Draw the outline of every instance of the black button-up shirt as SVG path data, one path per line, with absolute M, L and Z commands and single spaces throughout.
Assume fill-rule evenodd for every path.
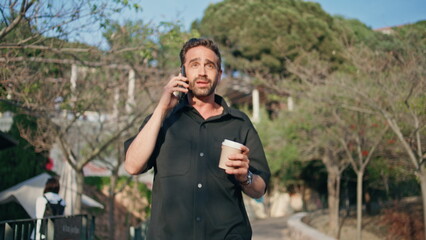
M 250 120 L 244 113 L 229 107 L 221 97 L 216 96 L 215 101 L 225 109 L 221 115 L 204 120 L 198 112 L 186 100 L 178 104 L 165 119 L 160 131 L 155 149 L 149 161 L 147 170 L 154 167 L 154 181 L 152 199 L 151 221 L 148 231 L 148 239 L 163 240 L 198 240 L 251 239 L 252 232 L 243 201 L 241 187 L 232 175 L 226 174 L 224 170 L 218 167 L 222 140 L 229 139 L 243 144 L 249 147 L 250 171 L 262 177 L 266 184 L 269 180 L 270 173 L 262 145 L 258 135 Z M 129 139 L 125 145 L 129 146 L 133 139 Z M 142 126 L 148 121 L 149 116 Z

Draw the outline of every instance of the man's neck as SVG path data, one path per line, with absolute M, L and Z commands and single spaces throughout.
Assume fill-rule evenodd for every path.
M 189 100 L 189 104 L 195 108 L 200 114 L 204 119 L 208 119 L 208 118 L 222 114 L 223 110 L 222 106 L 215 102 L 215 95 L 213 94 L 205 97 L 200 97 L 190 96 Z

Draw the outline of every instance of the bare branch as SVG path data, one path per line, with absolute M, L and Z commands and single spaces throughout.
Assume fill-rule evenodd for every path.
M 94 159 L 99 156 L 100 152 L 101 153 L 112 143 L 124 132 L 128 130 L 129 128 L 133 127 L 137 119 L 138 121 L 142 114 L 139 114 L 139 115 L 133 118 L 126 126 L 122 127 L 119 131 L 115 132 L 112 136 L 110 136 L 108 140 L 103 143 L 102 145 L 97 148 L 95 148 L 93 152 L 83 160 L 80 161 L 79 167 L 81 168 L 85 166 L 86 164 Z
M 416 169 L 418 170 L 420 166 L 418 160 L 414 154 L 410 146 L 402 133 L 400 128 L 394 119 L 389 113 L 384 110 L 381 110 L 382 113 L 389 125 L 394 132 L 395 133 L 402 144 L 404 148 L 408 154 L 411 161 Z
M 0 49 L 29 49 L 44 50 L 51 51 L 57 53 L 69 52 L 88 53 L 95 52 L 99 52 L 101 51 L 96 48 L 92 47 L 84 48 L 56 48 L 47 46 L 35 45 L 10 44 L 0 44 Z
M 376 140 L 372 145 L 372 146 L 369 151 L 368 155 L 365 159 L 364 164 L 363 163 L 362 167 L 364 170 L 365 168 L 371 160 L 373 155 L 373 154 L 380 143 L 383 139 L 384 135 L 385 135 L 389 128 L 389 125 L 386 125 L 386 126 L 381 132 L 376 139 Z
M 9 33 L 16 27 L 18 26 L 18 25 L 24 17 L 26 13 L 32 6 L 36 1 L 37 0 L 31 0 L 28 4 L 26 0 L 23 0 L 21 6 L 20 11 L 17 17 L 8 25 L 4 28 L 0 30 L 0 40 L 6 36 Z M 13 6 L 10 7 L 13 9 Z
M 342 108 L 357 112 L 369 114 L 373 115 L 377 115 L 377 112 L 375 112 L 366 108 L 363 108 L 354 106 L 350 106 L 346 104 L 341 105 L 342 107 Z
M 37 127 L 36 129 L 32 129 L 25 127 L 21 124 L 18 123 L 17 126 L 20 133 L 20 136 L 29 142 L 34 148 L 36 152 L 45 152 L 50 150 L 56 139 L 55 138 L 53 134 L 51 134 L 51 131 L 46 131 L 47 125 L 46 120 L 45 120 L 41 118 L 37 119 Z
M 0 62 L 5 62 L 3 63 L 12 62 L 16 62 L 27 61 L 44 63 L 48 63 L 69 64 L 79 64 L 90 67 L 102 67 L 120 69 L 130 69 L 129 65 L 125 65 L 112 63 L 102 62 L 97 62 L 81 61 L 70 59 L 50 59 L 38 57 L 28 57 L 30 58 L 22 57 L 17 57 L 13 58 L 0 58 Z

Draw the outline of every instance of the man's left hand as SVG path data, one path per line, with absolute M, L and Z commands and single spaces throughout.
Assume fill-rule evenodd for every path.
M 228 174 L 232 174 L 234 175 L 236 180 L 241 183 L 247 181 L 248 177 L 248 173 L 250 161 L 248 157 L 249 153 L 249 148 L 245 147 L 247 146 L 242 146 L 241 151 L 242 149 L 242 152 L 238 154 L 233 154 L 228 157 L 229 160 L 226 162 L 226 166 L 233 168 L 231 169 L 226 169 L 226 173 Z

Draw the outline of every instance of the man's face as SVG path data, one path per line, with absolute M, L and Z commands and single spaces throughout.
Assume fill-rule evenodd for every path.
M 218 58 L 216 54 L 211 50 L 203 46 L 199 46 L 189 49 L 185 56 L 185 64 L 184 62 L 186 76 L 189 81 L 189 88 L 193 95 L 197 97 L 205 97 L 213 94 L 220 78 L 222 72 L 217 64 L 218 64 Z

